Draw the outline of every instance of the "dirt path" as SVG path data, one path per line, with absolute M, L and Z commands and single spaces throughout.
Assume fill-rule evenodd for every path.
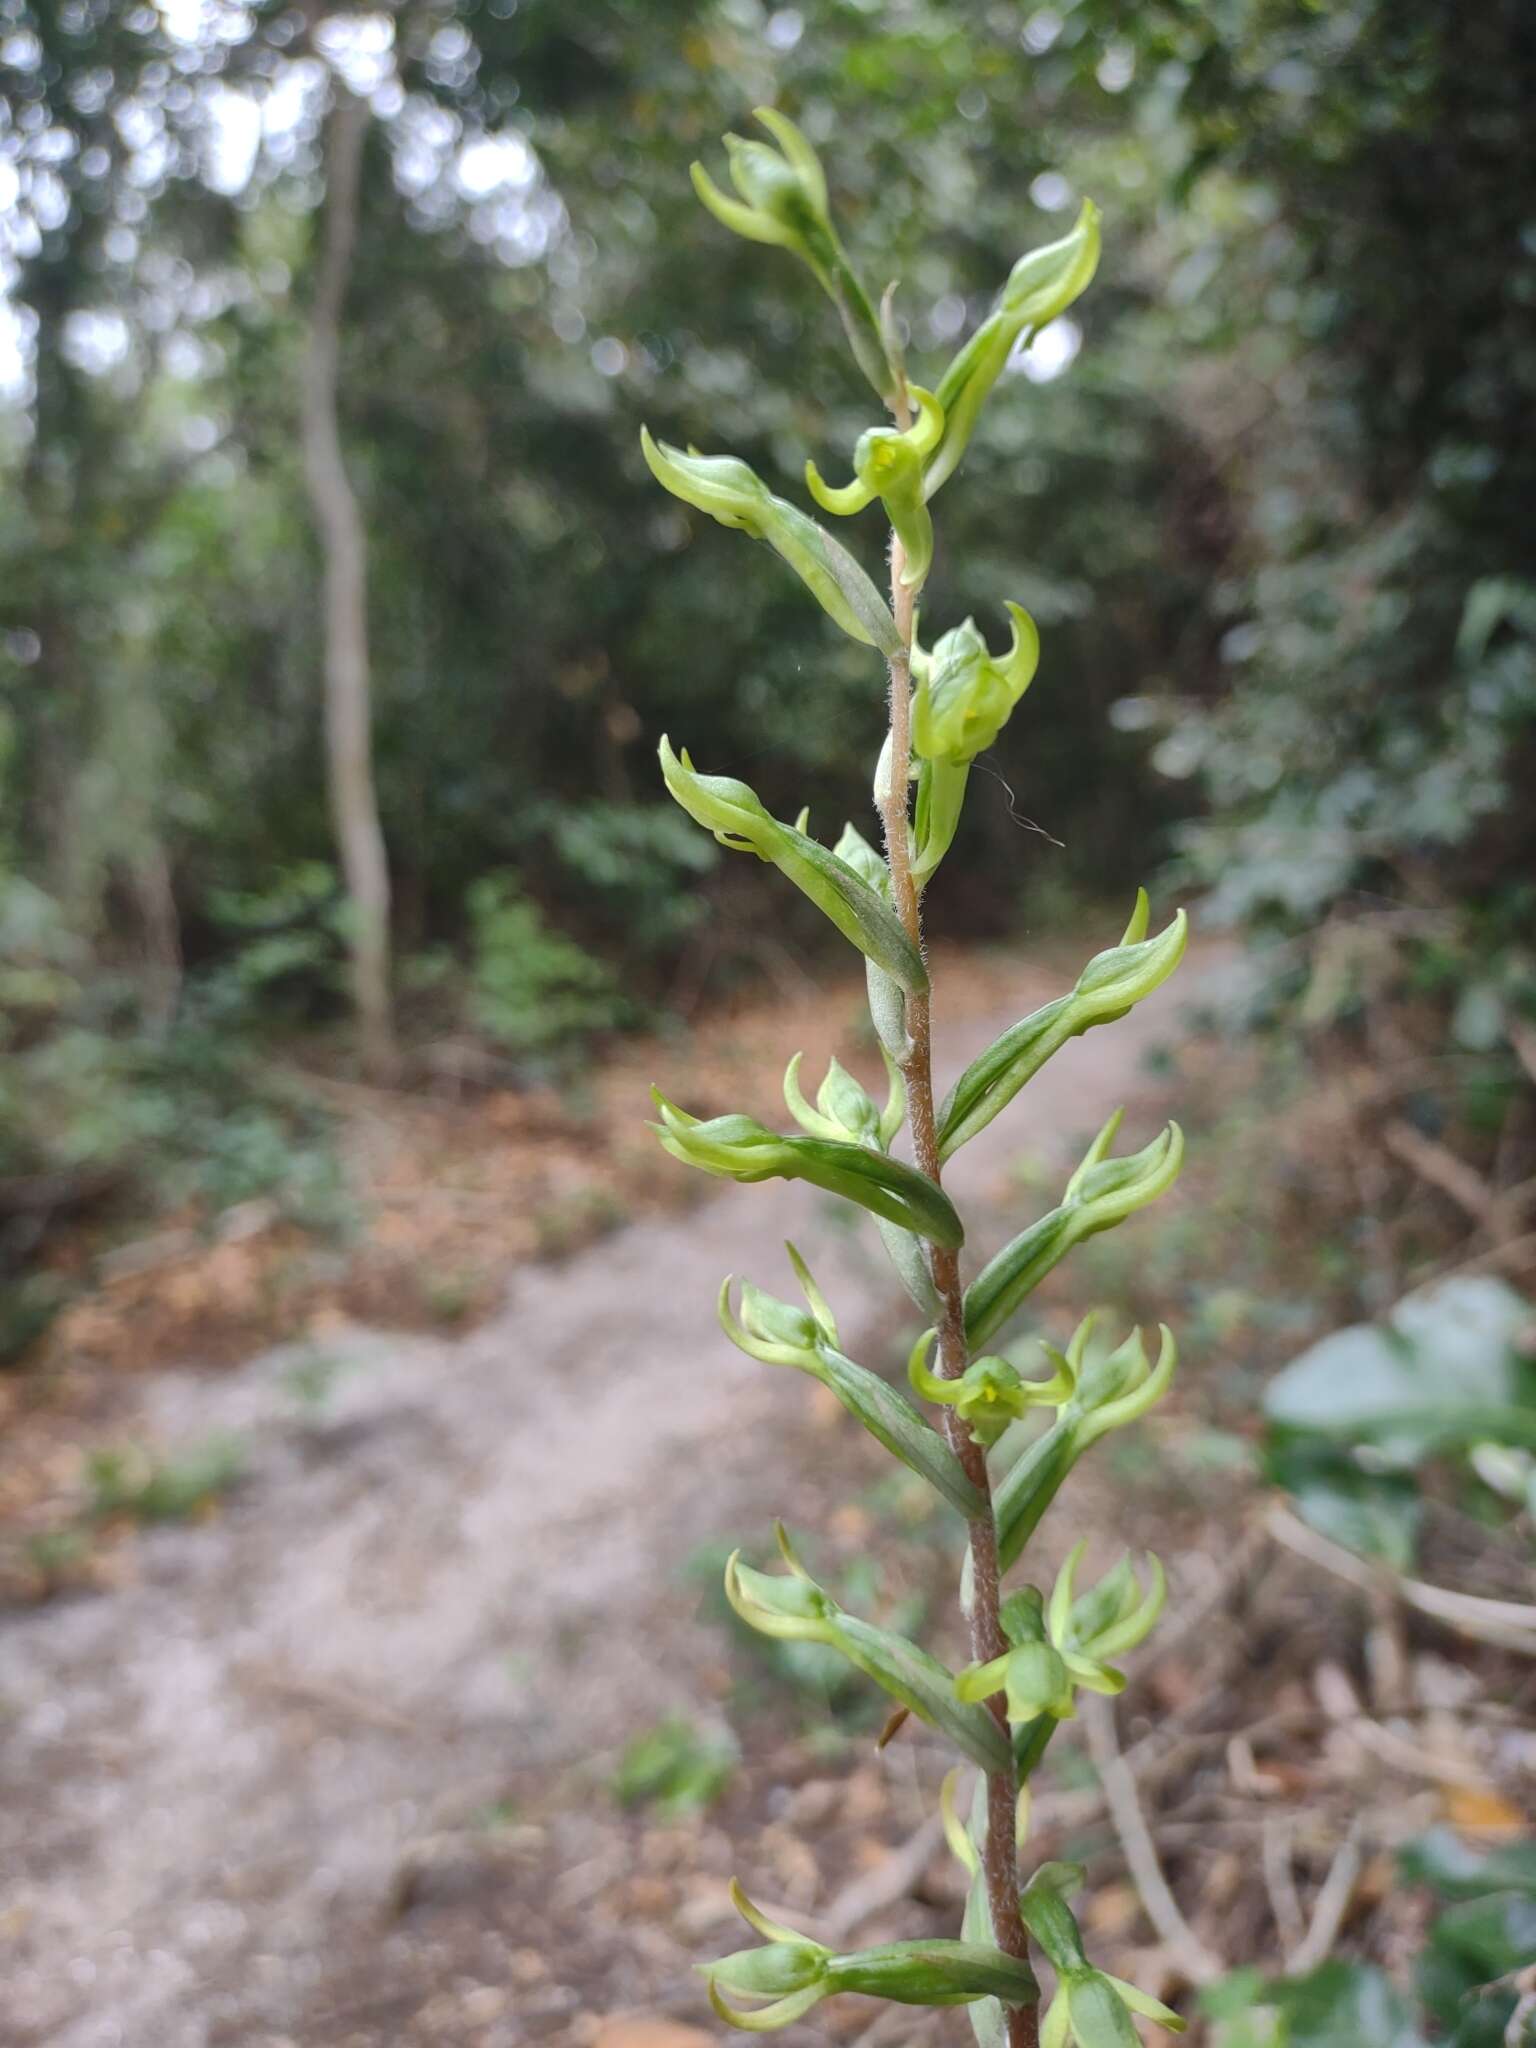
M 113 1595 L 71 1598 L 7 1620 L 0 1631 L 0 1742 L 7 1793 L 0 1819 L 0 1940 L 6 1948 L 0 2042 L 18 2048 L 178 2048 L 405 2039 L 354 2003 L 325 2017 L 337 1942 L 374 1940 L 402 1868 L 497 1797 L 510 1761 L 556 1769 L 670 1708 L 696 1702 L 717 1647 L 677 1590 L 681 1562 L 724 1529 L 757 1530 L 784 1498 L 804 1383 L 741 1359 L 714 1333 L 710 1302 L 728 1269 L 789 1293 L 779 1240 L 807 1233 L 818 1200 L 804 1189 L 729 1189 L 690 1215 L 628 1229 L 559 1266 L 519 1271 L 497 1316 L 461 1342 L 357 1332 L 342 1340 L 334 1393 L 319 1419 L 304 1417 L 292 1393 L 293 1350 L 271 1352 L 220 1378 L 168 1371 L 146 1385 L 142 1433 L 174 1444 L 231 1431 L 245 1446 L 249 1473 L 216 1521 L 146 1536 L 136 1582 Z M 1009 1166 L 1025 1151 L 1059 1168 L 1114 1103 L 1146 1097 L 1143 1059 L 1177 1014 L 1168 991 L 1122 1023 L 1068 1047 L 1026 1097 L 1030 1117 L 1004 1117 L 956 1161 L 955 1192 L 1003 1220 Z M 839 1234 L 816 1264 L 851 1345 L 889 1307 L 891 1283 L 872 1241 Z M 1022 979 L 1016 1006 L 942 1046 L 945 1072 L 1049 993 Z M 451 2036 L 494 2047 L 526 2038 L 490 2000 L 480 2030 Z M 1144 1142 L 1133 1105 L 1126 1139 Z

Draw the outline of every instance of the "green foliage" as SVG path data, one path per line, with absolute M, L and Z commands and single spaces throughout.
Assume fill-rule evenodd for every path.
M 664 1819 L 683 1819 L 701 1812 L 716 1802 L 729 1784 L 739 1761 L 735 1744 L 726 1733 L 701 1731 L 683 1716 L 671 1716 L 633 1737 L 624 1750 L 612 1779 L 613 1794 L 623 1806 L 650 1806 Z
M 549 929 L 539 909 L 525 896 L 517 873 L 509 870 L 483 876 L 472 885 L 467 900 L 471 939 L 472 1015 L 491 1040 L 512 1054 L 554 1058 L 593 1032 L 616 1027 L 629 1013 L 612 974 L 601 962 L 565 936 Z
M 1110 1659 L 1140 1644 L 1158 1617 L 1166 1588 L 1155 1558 L 1143 1582 L 1127 1559 L 1082 1595 L 1074 1585 L 1086 1538 L 1071 1550 L 1048 1603 L 1028 1585 L 1000 1600 L 1000 1586 L 1074 1463 L 1104 1434 L 1138 1418 L 1166 1388 L 1177 1356 L 1168 1331 L 1154 1369 L 1137 1330 L 1114 1350 L 1091 1349 L 1092 1316 L 1034 1380 L 1005 1357 L 973 1357 L 1076 1244 L 1125 1220 L 1173 1184 L 1184 1150 L 1177 1125 L 1127 1159 L 1108 1157 L 1121 1114 L 1110 1117 L 1055 1207 L 1006 1246 L 965 1290 L 958 1269 L 965 1225 L 939 1182 L 943 1157 L 992 1120 L 1068 1037 L 1122 1015 L 1170 974 L 1185 944 L 1182 914 L 1151 943 L 1143 893 L 1120 947 L 1093 960 L 1070 995 L 1009 1031 L 965 1073 L 936 1115 L 919 899 L 953 841 L 972 757 L 999 734 L 1035 674 L 1040 640 L 1032 618 L 1014 603 L 1014 646 L 998 663 L 971 623 L 938 637 L 929 656 L 916 645 L 915 600 L 933 566 L 935 538 L 926 500 L 951 471 L 1008 353 L 1084 288 L 1098 259 L 1097 211 L 1087 206 L 1075 238 L 1017 264 L 999 306 L 941 383 L 956 409 L 907 381 L 888 294 L 873 367 L 857 320 L 847 322 L 859 361 L 889 398 L 894 427 L 864 429 L 853 449 L 854 484 L 833 491 L 809 463 L 806 482 L 823 509 L 852 514 L 879 498 L 890 523 L 891 608 L 815 527 L 738 460 L 685 453 L 641 436 L 645 460 L 664 488 L 727 526 L 770 541 L 850 638 L 887 655 L 891 714 L 872 782 L 888 845 L 885 864 L 852 824 L 830 851 L 773 815 L 744 781 L 700 772 L 661 740 L 662 778 L 681 809 L 725 846 L 768 862 L 825 914 L 866 963 L 871 1023 L 890 1075 L 885 1107 L 833 1060 L 812 1104 L 790 1059 L 783 1094 L 802 1135 L 782 1136 L 742 1112 L 697 1119 L 654 1090 L 661 1146 L 682 1163 L 736 1182 L 802 1178 L 874 1216 L 901 1284 L 935 1319 L 908 1363 L 913 1391 L 938 1408 L 942 1428 L 841 1349 L 836 1318 L 798 1251 L 788 1247 L 804 1308 L 743 1282 L 739 1311 L 726 1278 L 718 1307 L 725 1334 L 746 1354 L 826 1384 L 880 1445 L 964 1518 L 970 1543 L 962 1587 L 975 1656 L 958 1674 L 900 1630 L 866 1618 L 814 1580 L 777 1524 L 784 1573 L 762 1573 L 733 1551 L 724 1566 L 725 1595 L 736 1618 L 777 1648 L 830 1655 L 852 1667 L 980 1767 L 980 1827 L 945 1814 L 951 1845 L 973 1880 L 958 1942 L 905 1943 L 844 1957 L 763 1916 L 736 1887 L 735 1903 L 764 1944 L 703 1967 L 716 2014 L 744 2031 L 777 2031 L 842 1989 L 930 2007 L 966 2003 L 982 2044 L 1027 2038 L 1019 2009 L 1039 2005 L 1025 1928 L 1055 1967 L 1058 1988 L 1037 2034 L 1047 2048 L 1135 2048 L 1134 2013 L 1179 2029 L 1178 2015 L 1090 1963 L 1054 1864 L 1035 1871 L 1021 1894 L 1016 1845 L 985 1825 L 1000 1809 L 1012 1819 L 1020 1789 L 1082 1689 L 1114 1694 L 1127 1682 Z M 741 235 L 792 246 L 844 308 L 870 303 L 831 224 L 821 164 L 792 123 L 765 115 L 786 160 L 730 139 L 740 205 L 694 170 L 708 209 Z M 1040 1405 L 1055 1421 L 994 1488 L 987 1457 L 1019 1415 Z M 915 1165 L 891 1156 L 909 1126 Z
M 1503 1281 L 1459 1276 L 1403 1298 L 1381 1325 L 1362 1325 L 1336 1332 L 1312 1346 L 1271 1381 L 1263 1401 L 1269 1428 L 1267 1463 L 1270 1476 L 1293 1494 L 1304 1517 L 1332 1539 L 1405 1569 L 1412 1563 L 1421 1507 L 1419 1476 L 1431 1460 L 1456 1455 L 1525 1506 L 1536 1468 L 1536 1360 L 1530 1349 L 1531 1306 Z
M 1299 1978 L 1265 1981 L 1257 1971 L 1238 1972 L 1202 1993 L 1202 2003 L 1213 2022 L 1214 2048 L 1502 2048 L 1525 2041 L 1526 2032 L 1509 2032 L 1520 1994 L 1515 1981 L 1536 1954 L 1536 1851 L 1523 1844 L 1480 1854 L 1442 1826 L 1405 1845 L 1399 1856 L 1401 1876 L 1435 1893 L 1437 1908 L 1417 1970 L 1414 2000 L 1403 1995 L 1377 1968 L 1336 1959 Z
M 91 1515 L 101 1519 L 124 1517 L 148 1523 L 186 1520 L 212 1505 L 236 1485 L 245 1470 L 245 1449 L 235 1437 L 217 1436 L 176 1455 L 161 1456 L 140 1446 L 101 1449 L 90 1454 L 85 1465 Z

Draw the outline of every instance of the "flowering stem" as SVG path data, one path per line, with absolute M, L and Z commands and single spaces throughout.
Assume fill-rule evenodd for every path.
M 911 650 L 914 628 L 914 592 L 901 582 L 906 554 L 894 532 L 890 544 L 892 609 L 902 649 L 889 663 L 889 771 L 879 796 L 894 909 L 915 945 L 922 945 L 921 910 L 910 858 L 908 797 L 911 750 Z M 968 1524 L 975 1582 L 969 1623 L 972 1660 L 987 1663 L 1007 1650 L 999 1619 L 1001 1573 L 986 1454 L 952 1406 L 940 1410 L 947 1442 L 985 1503 L 984 1511 Z M 1003 1698 L 999 1693 L 988 1702 L 1009 1742 L 1009 1766 L 988 1774 L 984 1870 L 997 1947 L 1027 1961 L 1028 1941 L 1018 1910 L 1019 1878 L 1015 1831 L 1018 1786 Z M 916 1165 L 936 1186 L 942 1181 L 932 1079 L 930 997 L 926 992 L 906 996 L 907 1052 L 902 1064 Z M 968 1363 L 958 1254 L 931 1245 L 931 1272 L 940 1303 L 936 1367 L 941 1378 L 959 1378 Z M 1037 2048 L 1039 2012 L 1032 2007 L 1006 2006 L 1008 2048 Z M 903 430 L 911 423 L 904 391 L 893 409 Z

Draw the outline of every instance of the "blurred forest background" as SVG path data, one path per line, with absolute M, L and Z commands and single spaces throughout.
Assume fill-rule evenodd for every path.
M 945 621 L 1025 602 L 1046 650 L 1030 699 L 997 746 L 932 900 L 932 922 L 985 966 L 997 945 L 1119 930 L 1138 882 L 1246 948 L 1241 1003 L 1225 1015 L 1222 1186 L 1200 1270 L 1208 1340 L 1249 1339 L 1270 1364 L 1316 1331 L 1383 1312 L 1414 1282 L 1455 1269 L 1508 1291 L 1536 1275 L 1536 25 L 1524 0 L 1056 0 L 1034 7 L 976 0 L 405 0 L 368 10 L 213 0 L 0 0 L 0 1364 L 33 1390 L 104 1328 L 94 1294 L 190 1241 L 343 1243 L 368 1225 L 343 1136 L 359 1105 L 495 1104 L 487 1145 L 528 1139 L 519 1102 L 554 1103 L 576 1150 L 630 1143 L 592 1121 L 601 1067 L 817 976 L 825 934 L 753 862 L 726 859 L 667 801 L 654 765 L 662 731 L 827 837 L 864 811 L 879 710 L 866 657 L 834 632 L 767 551 L 728 546 L 646 475 L 636 431 L 739 454 L 792 497 L 807 447 L 831 476 L 870 412 L 810 284 L 703 213 L 685 171 L 763 101 L 784 106 L 824 152 L 846 237 L 874 281 L 897 278 L 914 375 L 931 384 L 1024 248 L 1064 233 L 1085 194 L 1105 211 L 1105 255 L 1094 290 L 1006 376 L 945 508 L 928 610 Z M 1418 1491 L 1313 1444 L 1270 1475 L 1324 1500 L 1315 1525 L 1406 1570 Z M 1536 1511 L 1530 1379 L 1517 1417 L 1453 1491 L 1483 1524 Z M 425 1241 L 410 1316 L 451 1323 L 480 1307 L 511 1242 L 486 1234 L 479 1261 Z M 519 1215 L 517 1251 L 558 1252 L 623 1216 L 626 1195 L 585 1184 Z M 179 1327 L 135 1323 L 137 1353 L 201 1347 L 234 1268 L 222 1265 Z M 240 1328 L 252 1342 L 300 1312 L 270 1286 Z M 1376 2041 L 1360 2016 L 1307 2040 Z M 127 1482 L 109 1467 L 92 1482 L 110 1508 Z
M 416 1080 L 472 1040 L 514 1071 L 546 1071 L 583 1044 L 780 965 L 751 910 L 763 876 L 714 855 L 660 791 L 652 749 L 666 728 L 828 829 L 864 809 L 870 677 L 766 555 L 722 562 L 682 507 L 658 501 L 635 448 L 635 426 L 734 450 L 792 487 L 801 449 L 846 446 L 868 412 L 811 297 L 702 214 L 684 168 L 761 99 L 779 99 L 833 155 L 843 216 L 873 275 L 899 277 L 916 373 L 933 376 L 1023 247 L 1063 232 L 1085 191 L 1108 216 L 1100 285 L 1009 383 L 952 505 L 930 609 L 946 617 L 1026 601 L 1044 629 L 1048 666 L 934 899 L 937 924 L 983 937 L 1039 927 L 1076 894 L 1113 897 L 1160 873 L 1263 941 L 1288 1026 L 1391 1036 L 1400 1007 L 1426 1013 L 1439 1076 L 1420 1123 L 1465 1117 L 1486 1142 L 1533 1064 L 1536 708 L 1536 194 L 1528 143 L 1536 31 L 1519 0 L 1483 4 L 979 7 L 505 0 L 351 14 L 203 0 L 3 2 L 0 587 L 0 1174 L 13 1267 L 76 1201 L 114 1200 L 324 1203 L 327 1183 L 268 1068 L 272 1050 L 308 1033 L 340 1064 Z M 348 873 L 328 800 L 323 524 L 344 553 L 354 517 L 367 553 L 361 685 L 372 698 L 372 743 L 343 779 L 361 839 Z M 314 513 L 335 413 L 349 503 Z M 821 935 L 775 914 L 775 943 L 807 955 Z M 44 1287 L 7 1319 L 12 1347 L 44 1311 Z M 348 947 L 364 954 L 358 1020 Z

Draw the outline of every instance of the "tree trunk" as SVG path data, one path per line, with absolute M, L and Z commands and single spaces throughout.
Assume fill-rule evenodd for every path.
M 326 143 L 327 186 L 322 241 L 303 382 L 303 453 L 306 479 L 324 560 L 324 668 L 329 799 L 350 911 L 351 978 L 365 1069 L 374 1079 L 389 1080 L 398 1068 L 390 998 L 389 877 L 373 778 L 365 539 L 359 510 L 342 458 L 337 407 L 338 352 L 341 317 L 356 237 L 361 159 L 369 109 L 338 80 Z

